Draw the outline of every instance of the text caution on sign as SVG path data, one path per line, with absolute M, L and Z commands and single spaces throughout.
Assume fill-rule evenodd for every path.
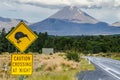
M 14 75 L 31 75 L 32 74 L 33 66 L 33 55 L 31 54 L 12 54 L 11 59 L 11 74 Z

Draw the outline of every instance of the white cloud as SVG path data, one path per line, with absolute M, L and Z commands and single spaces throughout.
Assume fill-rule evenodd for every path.
M 8 7 L 13 8 L 12 5 L 9 4 L 5 2 L 3 2 L 4 5 Z
M 10 1 L 4 0 L 2 1 L 0 1 L 0 17 L 12 18 L 23 19 L 24 19 L 30 22 L 37 22 L 47 18 L 48 17 L 56 12 L 58 9 L 52 9 L 40 7 L 30 5 L 22 4 L 18 4 L 11 2 L 12 0 L 11 1 L 9 0 Z
M 81 9 L 90 15 L 91 16 L 92 16 L 100 21 L 106 22 L 111 24 L 112 23 L 117 22 L 115 21 L 120 21 L 120 9 L 108 9 L 103 8 L 99 9 Z
M 112 23 L 116 21 L 120 21 L 120 0 L 0 0 L 0 16 L 6 17 L 17 18 L 22 18 L 31 22 L 35 22 L 40 21 L 47 18 L 48 17 L 53 14 L 61 8 L 68 5 L 72 5 L 73 7 L 73 5 L 81 7 L 81 9 L 88 13 L 91 16 L 101 21 L 106 21 L 104 22 Z M 55 8 L 56 9 L 51 9 L 51 8 Z M 92 9 L 89 9 L 90 8 Z
M 13 0 L 8 2 L 14 2 L 24 4 L 34 5 L 37 6 L 51 8 L 60 8 L 65 6 L 72 5 L 78 6 L 84 8 L 115 8 L 120 7 L 120 1 L 118 0 Z

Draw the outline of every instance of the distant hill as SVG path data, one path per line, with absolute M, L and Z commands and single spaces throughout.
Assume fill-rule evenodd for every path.
M 104 22 L 102 22 L 92 17 L 86 13 L 80 10 L 79 8 L 75 7 L 74 7 L 69 6 L 65 7 L 59 11 L 48 18 L 42 21 L 35 23 L 31 25 L 30 26 L 31 29 L 38 32 L 48 32 L 49 35 L 60 35 L 64 36 L 69 35 L 105 35 L 118 34 L 120 33 L 120 29 L 119 27 L 115 27 L 111 26 L 108 24 Z
M 16 27 L 16 25 L 23 19 L 16 19 L 8 18 L 0 17 L 0 30 L 4 28 L 8 31 L 9 29 L 10 31 L 11 27 Z M 30 23 L 25 20 L 23 20 L 25 23 L 29 25 Z
M 112 26 L 119 27 L 120 27 L 120 22 L 116 22 L 112 24 Z

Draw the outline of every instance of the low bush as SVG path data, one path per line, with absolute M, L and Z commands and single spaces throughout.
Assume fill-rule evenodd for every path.
M 68 52 L 67 51 L 66 56 L 68 60 L 73 60 L 77 62 L 79 62 L 80 57 L 78 53 L 71 51 L 72 52 Z

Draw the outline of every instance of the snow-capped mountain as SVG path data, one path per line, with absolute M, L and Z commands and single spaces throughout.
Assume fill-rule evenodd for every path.
M 85 12 L 82 11 L 78 8 L 74 6 L 67 6 L 65 7 L 53 15 L 48 18 L 52 18 L 57 19 L 65 20 L 78 23 L 90 23 L 94 24 L 98 22 L 99 22 L 99 21 L 85 13 Z
M 31 25 L 30 26 L 31 29 L 37 32 L 48 32 L 49 35 L 61 35 L 65 36 L 68 35 L 100 35 L 105 34 L 109 35 L 110 34 L 119 34 L 120 32 L 120 28 L 111 26 L 108 24 L 104 22 L 102 22 L 92 17 L 86 13 L 82 11 L 78 8 L 76 7 L 72 7 L 69 6 L 65 7 L 59 11 L 48 18 L 42 21 L 35 23 Z
M 0 17 L 0 30 L 4 28 L 8 31 L 9 29 L 10 31 L 11 27 L 16 27 L 16 25 L 23 19 L 16 19 L 6 18 Z M 26 24 L 29 24 L 27 21 L 23 20 Z
M 72 7 L 69 6 L 65 7 L 59 11 L 48 18 L 42 21 L 35 23 L 31 25 L 30 26 L 31 29 L 37 32 L 48 32 L 49 35 L 64 35 L 62 36 L 69 35 L 94 35 L 109 34 L 119 34 L 120 32 L 120 28 L 118 28 L 111 26 L 108 24 L 104 22 L 100 22 L 100 21 L 92 17 L 86 13 L 82 11 L 78 8 L 76 7 Z
M 89 15 L 78 8 L 74 6 L 70 7 L 72 6 L 67 6 L 60 10 L 56 13 L 44 20 L 33 24 L 28 23 L 27 21 L 23 20 L 27 25 L 29 25 L 32 30 L 38 32 L 38 33 L 41 32 L 48 32 L 49 35 L 60 35 L 64 36 L 69 35 L 97 35 L 108 34 L 106 35 L 113 34 L 120 34 L 120 24 L 119 22 L 113 23 L 115 24 L 110 25 L 104 22 L 102 22 Z M 4 28 L 8 31 L 12 28 L 10 27 L 14 27 L 23 19 L 16 19 L 6 18 L 0 17 L 0 30 Z M 118 27 L 115 27 L 116 26 Z

